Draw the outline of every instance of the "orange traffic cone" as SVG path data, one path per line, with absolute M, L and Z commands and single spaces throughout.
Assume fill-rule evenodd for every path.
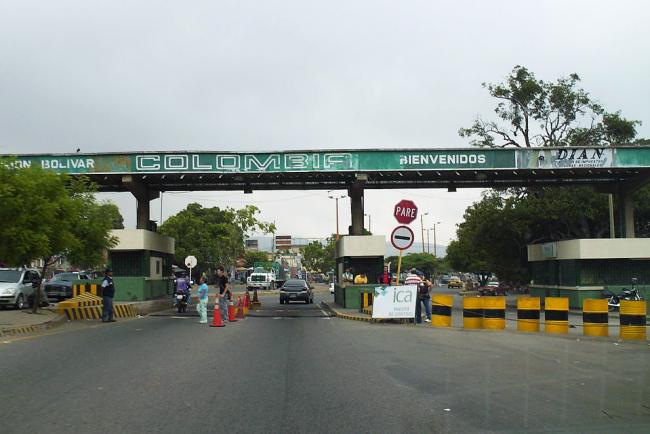
M 235 317 L 235 313 L 234 304 L 231 302 L 229 302 L 228 305 L 228 321 L 231 322 L 236 322 L 237 320 Z
M 245 319 L 244 308 L 241 297 L 238 297 L 238 301 L 236 318 L 239 319 Z
M 250 305 L 250 295 L 248 289 L 245 294 L 243 307 L 244 309 L 244 314 L 246 317 L 249 313 Z
M 218 301 L 215 305 L 213 320 L 213 321 L 210 325 L 210 327 L 224 327 L 225 325 L 222 321 Z

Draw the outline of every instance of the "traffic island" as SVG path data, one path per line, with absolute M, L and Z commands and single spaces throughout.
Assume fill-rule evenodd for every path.
M 51 310 L 45 309 L 34 315 L 29 311 L 20 310 L 12 311 L 3 311 L 1 317 L 2 324 L 0 326 L 0 336 L 11 336 L 34 333 L 53 328 L 65 323 L 67 319 L 65 316 Z

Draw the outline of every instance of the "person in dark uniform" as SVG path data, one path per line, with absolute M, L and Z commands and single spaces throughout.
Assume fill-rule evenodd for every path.
M 113 318 L 113 299 L 115 291 L 114 283 L 112 277 L 112 272 L 108 267 L 105 271 L 105 276 L 103 280 L 101 285 L 102 291 L 103 305 L 102 316 L 102 322 L 113 322 L 117 321 Z

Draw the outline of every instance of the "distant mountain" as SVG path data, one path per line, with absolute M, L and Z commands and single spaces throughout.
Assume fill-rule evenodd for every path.
M 265 236 L 255 236 L 250 238 L 258 240 L 259 250 L 268 252 L 272 252 L 273 237 Z M 412 247 L 402 253 L 405 255 L 411 253 L 422 253 L 422 243 L 415 242 Z M 386 251 L 385 256 L 395 256 L 399 255 L 399 251 L 393 247 L 389 240 L 386 244 Z M 444 257 L 446 254 L 446 245 L 437 244 L 436 248 L 438 257 Z M 297 240 L 312 239 L 314 238 L 300 237 L 293 237 Z M 433 244 L 431 244 L 429 249 L 433 250 Z M 425 249 L 426 251 L 426 244 Z

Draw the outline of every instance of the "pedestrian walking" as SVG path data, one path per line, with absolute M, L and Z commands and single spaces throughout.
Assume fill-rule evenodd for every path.
M 218 301 L 221 312 L 222 320 L 226 321 L 228 317 L 228 304 L 230 300 L 231 296 L 230 290 L 228 288 L 228 279 L 225 274 L 223 266 L 217 266 L 217 273 L 216 282 L 218 289 L 218 293 L 216 297 Z
M 113 318 L 113 300 L 115 292 L 115 288 L 114 283 L 112 277 L 112 270 L 106 267 L 105 272 L 105 276 L 103 280 L 101 285 L 102 291 L 103 307 L 102 314 L 102 322 L 113 322 L 117 321 Z
M 200 278 L 200 285 L 197 292 L 199 302 L 197 305 L 197 310 L 199 314 L 200 318 L 199 323 L 203 324 L 207 324 L 207 313 L 208 291 L 208 286 L 206 283 L 206 279 L 203 275 Z

